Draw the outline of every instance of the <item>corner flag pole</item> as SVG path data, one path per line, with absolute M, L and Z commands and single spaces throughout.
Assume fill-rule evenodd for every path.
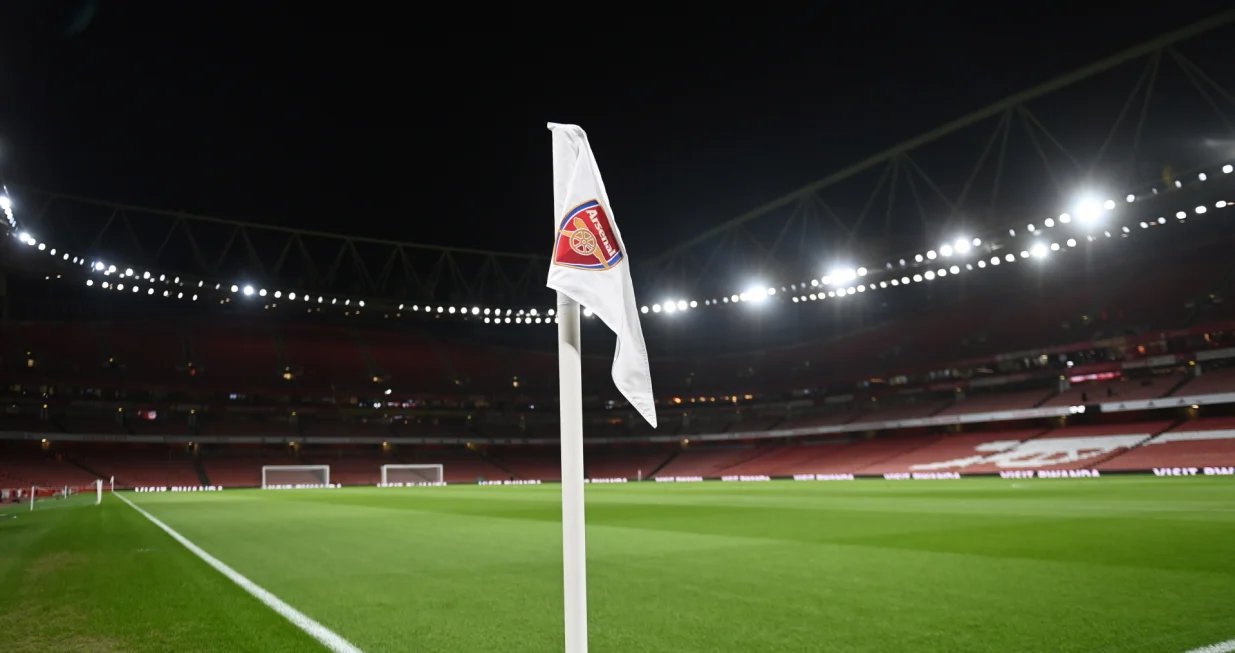
M 587 593 L 584 486 L 580 328 L 580 304 L 559 291 L 557 301 L 560 393 L 562 516 L 565 636 L 565 653 L 587 653 Z

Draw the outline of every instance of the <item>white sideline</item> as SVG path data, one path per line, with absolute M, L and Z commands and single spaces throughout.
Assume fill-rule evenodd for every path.
M 1231 639 L 1223 642 L 1191 650 L 1185 653 L 1228 653 L 1235 652 L 1235 639 Z
M 310 617 L 299 611 L 217 559 L 165 524 L 155 517 L 120 494 L 113 494 L 138 512 L 213 568 L 221 573 L 273 610 L 319 642 L 334 653 L 364 653 L 363 651 Z

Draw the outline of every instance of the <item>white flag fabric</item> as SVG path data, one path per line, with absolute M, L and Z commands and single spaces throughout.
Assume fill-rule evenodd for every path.
M 655 428 L 657 423 L 648 359 L 632 282 L 627 254 L 585 132 L 579 126 L 549 123 L 548 128 L 552 131 L 555 221 L 555 245 L 547 282 L 548 287 L 564 294 L 589 309 L 617 335 L 617 344 L 611 376 L 617 387 L 635 409 Z

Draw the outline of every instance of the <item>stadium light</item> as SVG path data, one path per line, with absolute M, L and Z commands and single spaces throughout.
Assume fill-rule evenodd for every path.
M 1039 243 L 1034 245 L 1031 250 L 1032 255 L 1037 258 L 1041 258 L 1045 256 L 1047 252 L 1047 248 L 1043 244 Z
M 243 294 L 246 296 L 252 296 L 254 293 L 254 289 L 252 286 L 246 285 L 243 290 Z
M 1097 220 L 1101 217 L 1103 211 L 1102 206 L 1098 201 L 1090 196 L 1085 196 L 1078 201 L 1073 212 L 1082 223 L 1091 223 Z

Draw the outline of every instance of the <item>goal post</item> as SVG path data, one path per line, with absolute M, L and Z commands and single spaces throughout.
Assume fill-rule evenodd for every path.
M 330 481 L 330 465 L 270 465 L 262 467 L 262 489 L 271 489 L 327 488 L 332 487 Z
M 442 464 L 387 464 L 381 466 L 381 480 L 380 487 L 395 487 L 444 485 L 444 469 Z
M 70 485 L 49 487 L 41 486 L 32 486 L 29 491 L 29 510 L 33 511 L 53 507 L 96 506 L 102 503 L 103 487 L 102 479 L 83 485 Z

